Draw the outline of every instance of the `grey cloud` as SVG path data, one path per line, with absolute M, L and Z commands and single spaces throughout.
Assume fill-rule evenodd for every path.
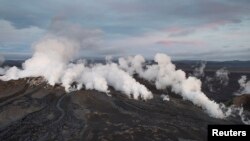
M 147 0 L 132 0 L 124 1 L 110 0 L 100 1 L 88 0 L 84 1 L 80 0 L 69 1 L 63 0 L 45 0 L 41 1 L 27 0 L 21 2 L 17 0 L 12 0 L 10 1 L 1 1 L 0 8 L 0 18 L 10 22 L 16 30 L 27 29 L 33 27 L 35 27 L 59 34 L 63 34 L 70 31 L 62 30 L 65 25 L 52 28 L 54 20 L 59 20 L 72 22 L 91 29 L 98 28 L 95 33 L 88 33 L 91 34 L 98 34 L 97 38 L 101 38 L 105 35 L 105 41 L 121 40 L 128 37 L 134 38 L 132 37 L 142 36 L 146 33 L 152 33 L 155 31 L 161 31 L 165 34 L 164 30 L 173 27 L 181 27 L 183 30 L 171 33 L 171 32 L 166 33 L 166 38 L 181 38 L 184 36 L 195 34 L 199 34 L 198 27 L 204 26 L 212 24 L 217 24 L 218 26 L 225 25 L 229 23 L 240 24 L 250 17 L 249 1 L 247 0 L 192 0 L 168 0 L 170 1 L 162 0 L 157 1 Z M 105 54 L 123 54 L 142 53 L 149 55 L 155 52 L 169 52 L 173 54 L 181 50 L 184 48 L 178 46 L 172 49 L 152 49 L 148 47 L 144 48 L 143 49 L 131 43 L 127 43 L 134 47 L 127 47 L 126 43 L 112 48 L 106 47 L 107 44 L 100 41 L 100 43 L 103 49 L 93 46 L 87 50 L 94 55 Z M 231 42 L 223 40 L 219 45 L 214 45 L 206 52 L 201 52 L 194 57 L 208 57 L 213 55 L 222 56 L 222 55 L 216 52 L 208 52 L 217 46 L 223 46 L 222 42 Z M 236 54 L 237 50 L 233 52 L 235 58 L 239 57 L 240 58 L 247 59 L 246 53 L 244 52 Z M 237 40 L 236 43 L 240 44 L 241 41 L 246 41 L 243 39 L 241 40 Z M 190 53 L 189 59 L 196 54 Z M 230 53 L 230 48 L 218 52 L 222 53 L 228 49 Z M 12 45 L 6 43 L 4 45 L 9 47 Z M 76 38 L 83 36 L 79 33 Z M 13 42 L 9 41 L 11 44 L 16 41 L 13 40 Z M 230 59 L 226 54 L 225 57 Z M 35 33 L 31 35 L 36 36 Z M 0 37 L 5 35 L 1 34 Z M 19 50 L 13 50 L 14 52 Z
M 225 0 L 218 1 L 212 0 L 207 1 L 199 0 L 164 1 L 166 0 L 158 1 L 143 0 L 129 1 L 117 1 L 113 0 L 103 1 L 81 1 L 77 0 L 73 2 L 69 2 L 65 0 L 61 1 L 52 1 L 48 0 L 42 1 L 35 1 L 29 0 L 20 2 L 16 0 L 8 1 L 1 2 L 0 9 L 0 17 L 10 21 L 17 27 L 21 28 L 33 25 L 36 26 L 44 27 L 48 26 L 52 18 L 59 15 L 63 15 L 68 17 L 71 20 L 79 22 L 84 25 L 90 26 L 107 27 L 109 26 L 118 27 L 124 26 L 137 27 L 139 31 L 142 28 L 158 28 L 166 26 L 171 26 L 176 24 L 185 25 L 194 25 L 207 23 L 222 20 L 235 23 L 235 21 L 239 22 L 243 16 L 249 16 L 250 11 L 247 5 L 243 2 L 237 2 Z M 112 30 L 111 28 L 106 30 Z

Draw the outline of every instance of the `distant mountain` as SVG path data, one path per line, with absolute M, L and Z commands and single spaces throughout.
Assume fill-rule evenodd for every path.
M 193 60 L 183 60 L 181 61 L 173 61 L 173 62 L 177 67 L 184 69 L 194 69 L 194 68 L 199 66 L 201 62 L 206 62 L 206 71 L 208 68 L 208 70 L 212 69 L 212 70 L 216 69 L 225 68 L 229 70 L 239 70 L 250 71 L 250 61 L 209 61 Z
M 21 67 L 22 63 L 26 60 L 5 60 L 5 62 L 1 65 L 4 66 L 8 66 L 13 67 L 11 66 Z
M 173 61 L 173 62 L 177 67 L 178 68 L 186 70 L 189 70 L 194 69 L 194 68 L 199 66 L 201 62 L 206 62 L 206 69 L 212 69 L 212 70 L 216 69 L 225 68 L 229 70 L 245 70 L 250 71 L 250 61 L 237 61 L 239 60 L 231 61 L 211 61 L 193 60 L 182 60 L 178 61 Z M 7 60 L 1 65 L 4 66 L 14 66 L 21 67 L 22 63 L 26 60 Z M 90 58 L 89 57 L 88 62 L 94 63 L 105 63 L 105 59 L 95 58 Z M 150 64 L 154 62 L 152 60 L 148 60 L 149 65 Z M 117 62 L 117 58 L 112 61 Z

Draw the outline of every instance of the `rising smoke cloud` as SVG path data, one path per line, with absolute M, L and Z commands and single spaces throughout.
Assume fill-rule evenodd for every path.
M 250 94 L 250 81 L 247 81 L 247 76 L 244 75 L 242 76 L 241 77 L 238 81 L 239 85 L 240 85 L 240 89 L 238 93 L 241 94 Z
M 119 59 L 119 64 L 121 68 L 122 68 L 131 74 L 137 73 L 140 77 L 145 79 L 154 83 L 157 89 L 165 89 L 170 87 L 172 91 L 176 93 L 182 95 L 183 99 L 191 101 L 193 103 L 198 106 L 202 107 L 210 116 L 218 118 L 223 118 L 226 116 L 225 115 L 220 107 L 220 105 L 213 101 L 208 98 L 207 97 L 201 90 L 201 81 L 198 79 L 194 77 L 186 77 L 186 75 L 184 71 L 180 70 L 176 70 L 176 68 L 174 64 L 172 64 L 171 59 L 170 57 L 164 54 L 158 54 L 157 53 L 154 60 L 156 64 L 143 66 L 144 63 L 145 65 L 145 60 L 142 56 L 138 55 L 134 57 L 122 58 Z
M 205 82 L 206 86 L 210 92 L 220 91 L 222 88 L 228 86 L 229 80 L 229 71 L 224 68 L 223 68 L 216 70 L 216 71 L 213 77 L 209 76 L 206 76 L 205 78 Z
M 224 68 L 220 68 L 222 69 L 217 70 L 215 74 L 216 79 L 220 82 L 220 84 L 224 85 L 222 86 L 227 86 L 229 81 L 229 77 L 228 74 L 229 76 L 229 71 Z
M 184 71 L 176 69 L 175 65 L 171 62 L 171 58 L 163 53 L 156 54 L 154 60 L 156 64 L 147 65 L 143 56 L 137 55 L 133 57 L 123 58 L 119 58 L 118 64 L 112 62 L 110 58 L 107 58 L 107 64 L 95 64 L 89 65 L 83 60 L 77 61 L 76 63 L 72 63 L 72 61 L 77 54 L 82 49 L 96 46 L 96 42 L 98 42 L 100 31 L 95 29 L 90 30 L 88 29 L 84 29 L 78 26 L 71 26 L 63 24 L 60 22 L 52 26 L 52 30 L 41 39 L 33 45 L 34 52 L 33 56 L 22 64 L 22 68 L 12 67 L 6 70 L 3 76 L 0 76 L 0 79 L 5 81 L 18 79 L 28 77 L 42 77 L 51 85 L 60 84 L 64 87 L 66 92 L 69 92 L 75 90 L 79 90 L 83 88 L 88 89 L 92 89 L 107 93 L 109 93 L 109 86 L 113 87 L 115 90 L 120 91 L 125 94 L 130 98 L 147 100 L 153 98 L 153 94 L 146 87 L 135 80 L 132 76 L 135 74 L 144 79 L 154 83 L 157 89 L 162 89 L 171 88 L 172 91 L 182 96 L 184 100 L 189 100 L 194 104 L 204 109 L 210 116 L 218 118 L 223 118 L 227 116 L 221 109 L 219 104 L 209 99 L 201 90 L 201 80 L 191 76 L 187 77 Z
M 65 91 L 69 92 L 72 90 L 80 90 L 84 84 L 86 89 L 94 89 L 102 92 L 109 93 L 108 86 L 111 86 L 115 89 L 122 92 L 132 98 L 137 99 L 141 98 L 146 100 L 147 99 L 151 99 L 153 96 L 151 92 L 143 85 L 139 83 L 132 77 L 124 71 L 118 67 L 116 63 L 99 64 L 88 66 L 83 61 L 79 61 L 76 63 L 70 63 L 82 48 L 93 47 L 98 38 L 99 32 L 98 30 L 90 30 L 84 29 L 78 26 L 70 26 L 63 24 L 59 22 L 56 27 L 60 26 L 62 30 L 54 28 L 47 34 L 43 38 L 33 45 L 34 53 L 32 57 L 24 62 L 21 69 L 16 67 L 12 67 L 7 70 L 4 75 L 0 77 L 0 79 L 5 81 L 12 80 L 16 80 L 21 78 L 30 77 L 42 77 L 51 85 L 60 84 L 65 87 Z M 76 88 L 72 87 L 72 83 L 76 83 Z
M 198 77 L 196 78 L 200 78 L 204 76 L 204 70 L 206 66 L 206 62 L 201 62 L 200 66 L 195 68 L 193 72 L 193 76 Z

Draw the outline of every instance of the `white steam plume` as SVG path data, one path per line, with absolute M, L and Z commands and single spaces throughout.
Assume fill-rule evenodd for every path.
M 25 61 L 22 65 L 22 70 L 19 69 L 15 67 L 13 67 L 6 71 L 6 74 L 0 79 L 4 80 L 17 79 L 27 77 L 37 77 L 41 76 L 45 78 L 51 86 L 52 85 L 53 85 L 60 80 L 60 77 L 65 69 L 67 64 L 73 56 L 78 47 L 79 46 L 72 41 L 66 38 L 62 37 L 57 37 L 49 35 L 44 38 L 34 45 L 35 51 L 35 52 L 31 58 Z
M 218 70 L 217 70 L 215 74 L 216 79 L 220 82 L 220 84 L 224 85 L 225 86 L 229 85 L 228 84 L 229 78 L 228 74 L 229 76 L 229 71 L 223 68 L 222 68 Z
M 206 66 L 206 62 L 201 62 L 200 66 L 195 68 L 193 74 L 195 77 L 199 78 L 204 76 L 204 70 Z
M 162 94 L 161 97 L 163 101 L 170 101 L 169 95 Z
M 83 86 L 87 89 L 94 89 L 99 91 L 109 93 L 108 85 L 132 98 L 137 99 L 141 98 L 146 100 L 153 97 L 152 93 L 143 85 L 136 81 L 131 75 L 136 74 L 145 79 L 155 83 L 157 89 L 165 89 L 171 86 L 171 90 L 176 93 L 181 95 L 184 99 L 189 100 L 198 106 L 202 107 L 211 117 L 222 118 L 226 116 L 222 111 L 218 104 L 206 97 L 206 96 L 201 90 L 201 81 L 194 77 L 186 77 L 185 71 L 177 70 L 174 64 L 172 64 L 170 57 L 164 54 L 156 54 L 155 59 L 156 64 L 145 66 L 145 59 L 140 55 L 133 57 L 129 57 L 128 59 L 122 58 L 119 59 L 119 66 L 109 60 L 107 64 L 98 64 L 89 66 L 83 61 L 75 63 L 69 63 L 77 54 L 81 48 L 93 47 L 98 40 L 100 32 L 99 30 L 91 30 L 83 29 L 78 26 L 70 26 L 59 23 L 60 24 L 38 42 L 33 45 L 34 53 L 32 57 L 24 62 L 21 69 L 14 67 L 8 69 L 3 76 L 0 76 L 0 79 L 5 81 L 27 77 L 38 77 L 42 76 L 50 85 L 61 84 L 67 92 L 81 89 Z
M 104 92 L 109 93 L 108 86 L 112 86 L 115 89 L 120 91 L 124 93 L 129 97 L 136 99 L 142 98 L 143 99 L 151 99 L 153 96 L 151 92 L 143 85 L 137 82 L 137 81 L 124 71 L 119 68 L 116 63 L 109 63 L 104 65 L 102 64 L 98 64 L 88 67 L 86 66 L 82 63 L 78 64 L 70 64 L 62 78 L 62 85 L 65 87 L 66 91 L 70 91 L 71 85 L 73 82 L 77 82 L 77 89 L 81 89 L 82 85 L 84 85 L 86 89 L 93 89 Z
M 5 72 L 5 75 L 0 77 L 0 79 L 5 81 L 28 77 L 38 77 L 42 76 L 50 85 L 60 84 L 66 88 L 64 89 L 68 92 L 72 90 L 79 89 L 84 85 L 86 89 L 94 89 L 99 91 L 109 93 L 108 86 L 112 86 L 114 89 L 118 90 L 135 99 L 141 98 L 146 100 L 153 97 L 152 93 L 144 86 L 139 83 L 127 73 L 121 69 L 115 64 L 111 62 L 105 65 L 100 64 L 89 66 L 91 67 L 86 66 L 84 62 L 78 62 L 75 64 L 70 62 L 77 54 L 81 48 L 93 47 L 95 39 L 97 38 L 96 36 L 100 32 L 96 30 L 89 30 L 83 29 L 77 26 L 70 26 L 59 23 L 59 26 L 64 27 L 62 30 L 55 29 L 35 44 L 33 47 L 35 51 L 32 57 L 24 62 L 22 65 L 22 69 L 18 69 L 17 67 L 13 67 L 9 69 Z
M 205 78 L 205 82 L 206 86 L 209 90 L 211 92 L 215 92 L 221 90 L 222 88 L 227 86 L 229 82 L 229 71 L 224 68 L 220 68 L 222 69 L 218 69 L 215 73 L 213 77 L 207 76 Z
M 140 74 L 142 73 L 143 69 L 142 70 L 143 64 L 145 61 L 144 57 L 140 55 L 137 55 L 133 57 L 131 56 L 127 57 L 126 59 L 124 58 L 120 58 L 118 59 L 119 67 L 125 70 L 131 75 L 132 75 L 136 72 Z
M 208 76 L 205 77 L 205 82 L 204 82 L 206 86 L 206 88 L 207 86 L 210 92 L 214 92 L 214 89 L 212 84 L 211 83 L 214 79 L 212 77 Z
M 241 77 L 238 81 L 238 82 L 240 85 L 239 95 L 240 94 L 250 94 L 250 81 L 247 81 L 247 77 L 244 75 L 242 76 Z
M 130 57 L 126 59 L 127 58 L 121 58 L 119 59 L 119 63 L 120 67 L 132 74 L 135 72 L 141 77 L 145 79 L 155 83 L 157 89 L 165 89 L 171 86 L 171 90 L 176 93 L 181 95 L 184 99 L 190 100 L 192 102 L 196 105 L 202 107 L 210 116 L 218 118 L 223 118 L 226 116 L 222 111 L 222 110 L 219 105 L 215 102 L 209 99 L 201 90 L 201 81 L 198 79 L 194 77 L 188 77 L 187 79 L 185 72 L 181 70 L 176 70 L 175 65 L 171 63 L 171 58 L 168 56 L 164 54 L 156 54 L 154 61 L 158 64 L 143 66 L 145 62 L 142 56 L 137 56 L 133 58 Z M 147 67 L 144 70 L 143 67 Z
M 119 90 L 128 95 L 128 96 L 132 95 L 133 97 L 133 98 L 137 99 L 140 97 L 143 99 L 148 99 L 152 98 L 152 93 L 143 85 L 142 85 L 139 83 L 132 77 L 124 71 L 119 68 L 116 63 L 109 63 L 111 64 L 101 65 L 102 64 L 97 65 L 92 68 L 92 71 L 95 72 L 106 79 L 108 84 L 109 85 L 113 87 L 117 90 Z

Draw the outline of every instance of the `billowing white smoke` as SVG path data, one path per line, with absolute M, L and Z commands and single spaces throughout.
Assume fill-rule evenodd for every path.
M 245 75 L 241 76 L 241 77 L 238 81 L 238 82 L 240 85 L 240 91 L 239 89 L 240 92 L 238 93 L 243 94 L 250 94 L 250 81 L 247 81 L 247 77 Z
M 142 74 L 143 70 L 143 64 L 145 61 L 144 57 L 140 55 L 137 55 L 133 57 L 131 56 L 127 57 L 126 59 L 124 58 L 120 58 L 118 59 L 119 67 L 125 70 L 131 75 L 133 75 L 135 72 L 139 74 Z
M 108 84 L 109 85 L 113 87 L 117 90 L 119 90 L 123 92 L 129 96 L 132 95 L 133 97 L 133 98 L 137 99 L 140 97 L 144 99 L 148 99 L 152 98 L 152 93 L 143 85 L 142 85 L 139 83 L 132 77 L 124 71 L 119 68 L 116 63 L 110 63 L 112 64 L 100 65 L 102 64 L 97 65 L 92 68 L 92 71 L 95 72 L 106 79 Z
M 21 69 L 14 67 L 9 68 L 0 79 L 5 81 L 28 77 L 37 77 L 42 76 L 50 85 L 61 84 L 67 92 L 81 89 L 83 86 L 87 89 L 94 89 L 99 91 L 109 93 L 108 85 L 119 91 L 123 92 L 128 96 L 137 99 L 141 98 L 146 100 L 153 97 L 152 93 L 143 85 L 137 82 L 131 75 L 136 73 L 142 78 L 155 83 L 157 89 L 165 89 L 170 87 L 173 92 L 180 94 L 183 98 L 191 101 L 196 105 L 201 106 L 211 117 L 221 118 L 225 117 L 225 115 L 220 108 L 219 104 L 207 98 L 205 94 L 201 90 L 201 81 L 194 77 L 186 77 L 186 73 L 181 70 L 176 70 L 175 66 L 171 61 L 170 57 L 164 54 L 157 54 L 154 59 L 156 64 L 145 66 L 145 59 L 140 55 L 133 57 L 129 57 L 128 59 L 122 58 L 119 59 L 119 66 L 108 59 L 108 64 L 99 64 L 88 66 L 83 60 L 76 63 L 70 63 L 70 62 L 81 48 L 92 47 L 98 37 L 99 31 L 82 29 L 77 26 L 70 27 L 63 25 L 63 29 L 60 24 L 59 29 L 55 28 L 43 38 L 32 46 L 35 50 L 32 57 L 24 62 Z
M 28 77 L 37 77 L 42 76 L 50 85 L 61 84 L 64 86 L 66 91 L 68 92 L 75 89 L 81 89 L 84 84 L 86 89 L 94 89 L 99 91 L 109 93 L 108 86 L 111 86 L 115 89 L 121 91 L 130 97 L 137 99 L 141 98 L 146 100 L 153 97 L 152 93 L 144 86 L 139 83 L 132 77 L 124 71 L 117 66 L 118 65 L 111 62 L 105 65 L 100 64 L 94 65 L 87 67 L 84 62 L 70 63 L 70 62 L 80 49 L 81 47 L 86 48 L 86 46 L 92 46 L 96 35 L 97 30 L 91 31 L 77 27 L 68 27 L 63 25 L 64 28 L 61 30 L 54 29 L 53 32 L 48 34 L 33 46 L 35 50 L 33 56 L 22 64 L 22 69 L 15 67 L 8 69 L 5 73 L 5 75 L 0 77 L 0 79 L 5 81 Z
M 141 77 L 145 79 L 155 83 L 157 89 L 165 89 L 169 87 L 170 87 L 172 91 L 176 93 L 181 95 L 184 99 L 189 100 L 194 103 L 194 104 L 203 108 L 210 116 L 218 118 L 224 118 L 225 116 L 220 107 L 217 103 L 209 99 L 201 90 L 201 81 L 198 79 L 194 77 L 189 77 L 187 78 L 185 73 L 181 70 L 176 70 L 175 66 L 171 61 L 170 57 L 164 54 L 156 54 L 154 61 L 158 64 L 156 64 L 143 66 L 143 63 L 145 63 L 145 61 L 143 57 L 138 55 L 133 58 L 134 57 L 125 58 L 121 58 L 119 59 L 119 63 L 120 67 L 132 74 L 135 72 Z M 145 69 L 142 68 L 145 67 Z
M 220 83 L 221 84 L 225 86 L 229 85 L 228 84 L 229 78 L 228 74 L 229 76 L 229 71 L 223 68 L 222 68 L 218 70 L 217 69 L 215 76 L 216 78 Z
M 201 62 L 200 66 L 195 68 L 193 74 L 195 77 L 199 78 L 204 76 L 204 70 L 206 66 L 206 62 Z
M 77 89 L 81 89 L 82 85 L 84 85 L 86 89 L 93 89 L 104 92 L 109 93 L 108 86 L 112 86 L 115 89 L 120 91 L 124 93 L 128 96 L 137 99 L 141 98 L 146 100 L 147 99 L 151 99 L 153 96 L 151 92 L 143 85 L 137 82 L 137 81 L 124 71 L 119 68 L 116 63 L 109 63 L 104 65 L 102 64 L 98 64 L 88 67 L 82 63 L 80 64 L 70 64 L 68 68 L 62 78 L 62 85 L 65 87 L 66 91 L 69 91 L 73 82 L 77 82 Z
M 73 42 L 65 38 L 59 37 L 50 36 L 46 36 L 46 37 L 34 45 L 35 51 L 35 52 L 31 58 L 25 61 L 22 65 L 22 70 L 19 69 L 15 67 L 13 67 L 6 71 L 6 74 L 0 79 L 4 80 L 17 79 L 27 77 L 37 77 L 41 76 L 45 78 L 51 86 L 52 85 L 53 85 L 59 81 L 62 74 L 68 62 L 72 57 L 77 47 L 77 45 Z
M 21 70 L 15 67 L 11 68 L 5 72 L 5 76 L 1 77 L 2 81 L 3 80 L 17 79 L 27 77 L 35 77 L 42 76 L 47 80 L 50 85 L 54 85 L 59 82 L 63 74 L 65 69 L 67 68 L 67 64 L 73 59 L 82 48 L 88 48 L 94 46 L 99 40 L 101 32 L 95 28 L 91 30 L 82 28 L 78 25 L 70 25 L 60 21 L 53 21 L 51 27 L 50 31 L 40 40 L 33 45 L 34 53 L 32 57 L 24 62 Z
M 243 107 L 237 107 L 234 105 L 229 106 L 231 107 L 226 107 L 225 105 L 221 105 L 221 108 L 225 111 L 225 115 L 227 116 L 231 116 L 230 115 L 234 117 L 239 116 L 241 120 L 244 124 L 250 125 L 250 120 L 248 115 L 250 114 L 246 113 L 245 114 Z
M 170 99 L 168 95 L 162 94 L 161 97 L 163 101 L 170 101 Z
M 249 125 L 250 125 L 250 121 L 249 117 L 247 117 L 244 113 L 244 112 L 243 108 L 240 108 L 240 110 L 238 114 L 241 118 L 241 120 L 244 124 Z
M 214 76 L 213 77 L 207 76 L 206 77 L 205 81 L 206 87 L 210 90 L 208 91 L 213 92 L 220 91 L 222 88 L 227 86 L 229 82 L 229 71 L 224 68 L 220 68 L 222 69 L 219 69 L 216 71 Z

